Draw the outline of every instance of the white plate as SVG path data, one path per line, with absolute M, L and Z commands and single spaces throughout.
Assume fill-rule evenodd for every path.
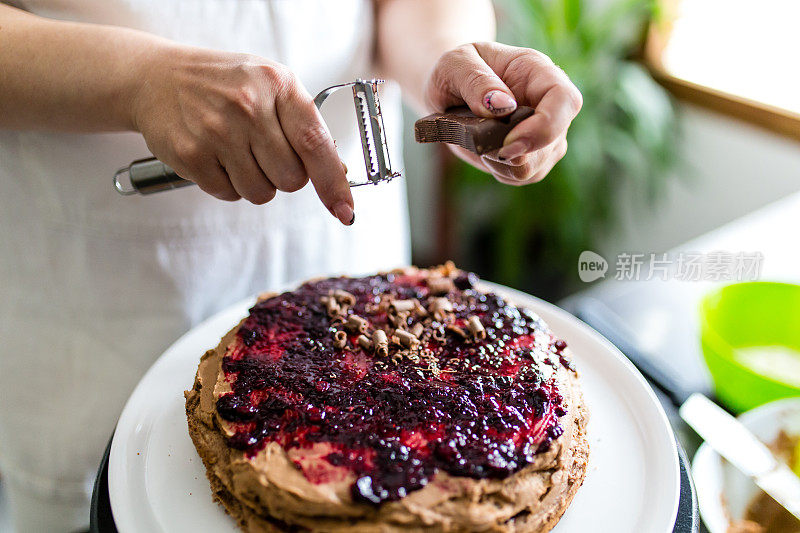
M 703 443 L 698 450 L 692 463 L 692 474 L 697 491 L 700 513 L 703 520 L 710 533 L 725 533 L 729 525 L 729 517 L 735 520 L 742 518 L 749 503 L 760 491 L 750 479 L 721 458 L 708 444 Z M 788 398 L 767 403 L 737 417 L 751 432 L 763 442 L 768 444 L 774 442 L 781 429 L 790 435 L 800 435 L 800 398 Z
M 486 287 L 539 314 L 559 336 L 565 339 L 573 350 L 591 417 L 588 431 L 591 449 L 588 477 L 554 532 L 671 533 L 679 502 L 679 468 L 674 436 L 662 408 L 641 375 L 617 349 L 589 327 L 559 308 L 520 292 L 486 283 Z M 211 347 L 246 314 L 253 301 L 248 300 L 215 315 L 180 338 L 156 362 L 142 379 L 125 406 L 113 438 L 109 468 L 109 491 L 114 519 L 120 533 L 159 532 L 237 532 L 235 524 L 212 499 L 204 468 L 189 437 L 185 418 L 183 391 L 190 389 L 200 356 Z

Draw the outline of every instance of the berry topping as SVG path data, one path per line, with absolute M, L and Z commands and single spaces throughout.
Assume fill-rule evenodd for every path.
M 325 444 L 331 451 L 318 459 L 353 473 L 353 499 L 373 505 L 399 499 L 429 483 L 439 471 L 476 478 L 505 478 L 534 461 L 563 431 L 558 419 L 568 412 L 556 379 L 559 365 L 569 367 L 562 352 L 567 344 L 552 337 L 537 315 L 509 304 L 497 296 L 476 291 L 476 276 L 458 271 L 451 277 L 439 277 L 432 283 L 419 276 L 386 274 L 362 278 L 334 278 L 306 283 L 296 290 L 258 302 L 244 322 L 221 365 L 232 391 L 217 399 L 218 416 L 230 423 L 235 432 L 228 443 L 252 457 L 269 442 L 276 442 L 289 451 Z M 311 482 L 320 482 L 299 463 L 295 463 Z

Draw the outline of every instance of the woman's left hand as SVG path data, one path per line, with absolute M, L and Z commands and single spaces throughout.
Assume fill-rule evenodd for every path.
M 467 104 L 475 115 L 486 117 L 498 117 L 510 114 L 519 105 L 535 107 L 535 114 L 517 125 L 507 136 L 500 151 L 480 156 L 454 146 L 453 151 L 464 160 L 490 173 L 500 182 L 512 185 L 523 185 L 540 181 L 565 154 L 567 149 L 566 132 L 582 105 L 582 96 L 564 72 L 545 55 L 535 50 L 494 43 L 475 43 L 461 46 L 442 55 L 429 78 L 426 90 L 427 103 L 434 111 L 443 111 L 449 107 Z

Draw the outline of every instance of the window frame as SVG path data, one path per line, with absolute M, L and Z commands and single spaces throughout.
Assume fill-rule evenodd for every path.
M 671 74 L 663 65 L 661 58 L 671 32 L 674 13 L 680 0 L 661 0 L 659 4 L 660 12 L 649 25 L 645 37 L 641 57 L 642 61 L 653 77 L 677 99 L 723 114 L 800 142 L 800 114 L 792 111 L 689 81 Z

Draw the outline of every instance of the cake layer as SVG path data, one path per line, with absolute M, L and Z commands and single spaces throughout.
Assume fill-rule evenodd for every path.
M 333 278 L 308 282 L 294 291 L 261 299 L 245 319 L 202 359 L 194 389 L 186 394 L 190 431 L 221 503 L 251 531 L 298 526 L 314 530 L 388 530 L 496 527 L 500 530 L 539 531 L 553 526 L 582 480 L 588 451 L 585 436 L 586 416 L 566 343 L 554 337 L 537 315 L 477 290 L 475 277 L 449 266 L 430 271 L 412 269 L 362 278 Z

